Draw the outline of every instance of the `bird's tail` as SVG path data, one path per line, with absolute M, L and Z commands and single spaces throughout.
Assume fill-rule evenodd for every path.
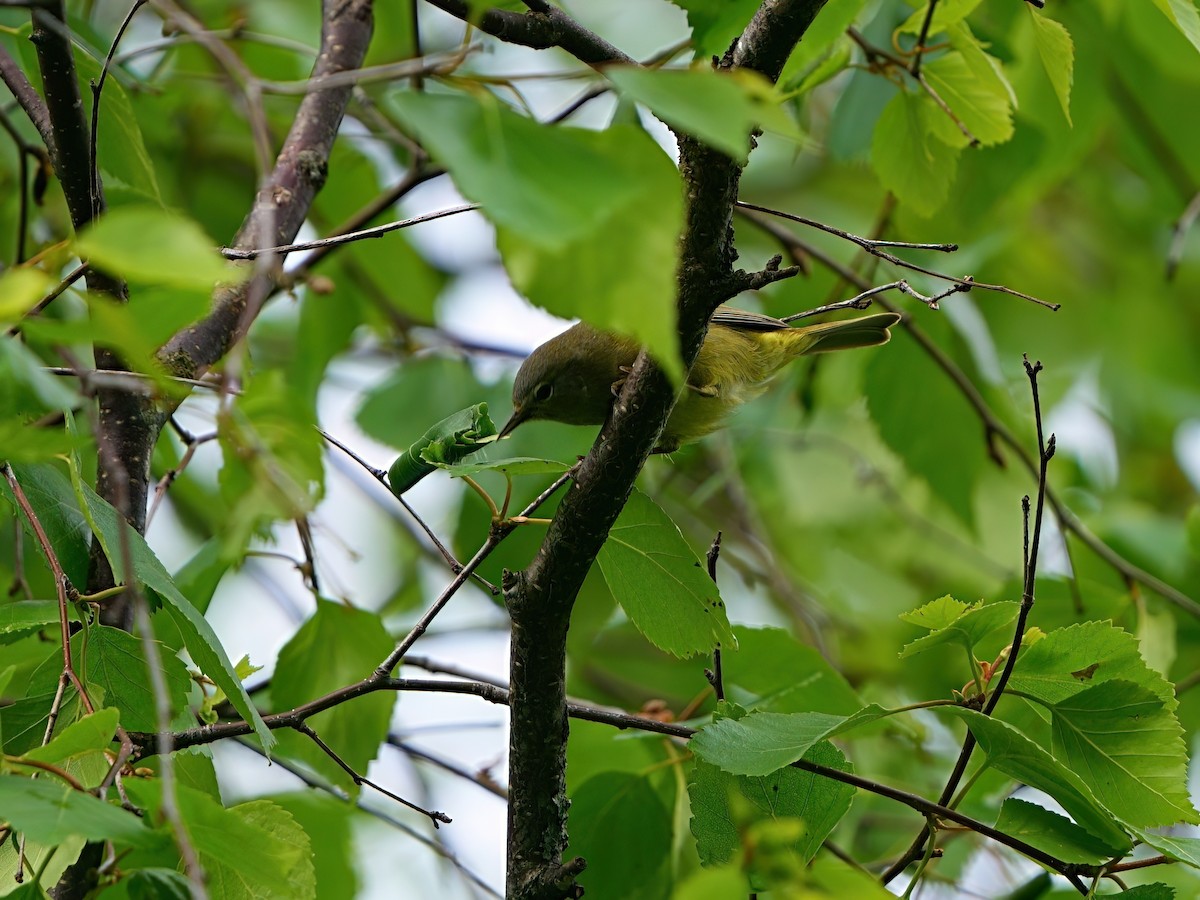
M 900 320 L 900 315 L 888 312 L 851 319 L 836 321 L 793 329 L 791 333 L 799 339 L 802 334 L 809 342 L 802 353 L 809 354 L 880 345 L 889 341 L 891 335 L 889 329 Z

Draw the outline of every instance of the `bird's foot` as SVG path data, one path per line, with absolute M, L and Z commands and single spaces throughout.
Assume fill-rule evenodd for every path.
M 613 382 L 610 388 L 611 393 L 614 398 L 618 397 L 632 371 L 632 367 L 623 365 L 618 368 L 622 374 L 622 377 Z

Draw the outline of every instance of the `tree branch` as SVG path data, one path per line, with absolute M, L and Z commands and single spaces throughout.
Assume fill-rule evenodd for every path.
M 313 198 L 323 183 L 330 151 L 352 90 L 347 86 L 311 94 L 302 101 L 270 179 L 262 188 L 233 245 L 241 249 L 290 243 L 307 215 Z M 125 483 L 124 503 L 117 506 L 138 531 L 144 533 L 153 448 L 171 410 L 171 400 L 157 405 L 152 398 L 124 391 L 100 391 L 99 446 L 108 448 L 97 476 L 98 492 L 115 505 L 117 480 Z M 158 353 L 168 372 L 193 379 L 222 357 L 248 327 L 278 276 L 265 268 L 240 287 L 219 289 L 210 315 L 174 336 Z M 314 78 L 360 67 L 373 29 L 371 0 L 325 0 L 321 49 L 313 70 Z M 105 605 L 102 621 L 128 629 L 132 623 L 132 606 L 125 597 Z M 88 588 L 92 592 L 112 585 L 112 577 L 102 553 L 94 549 Z M 123 368 L 106 350 L 96 354 L 101 369 Z M 87 137 L 82 142 L 82 167 L 87 170 Z
M 507 896 L 524 900 L 555 900 L 576 895 L 577 887 L 561 860 L 567 842 L 565 764 L 567 713 L 565 690 L 565 644 L 572 606 L 585 577 L 631 491 L 634 480 L 658 439 L 675 400 L 674 389 L 644 352 L 638 358 L 598 438 L 562 502 L 539 551 L 529 568 L 505 579 L 506 600 L 512 620 L 510 718 L 510 785 Z M 741 170 L 731 158 L 679 133 L 680 170 L 685 188 L 685 220 L 677 275 L 680 349 L 685 366 L 690 367 L 705 336 L 710 315 L 718 305 L 738 292 L 753 277 L 732 268 L 736 255 L 731 221 Z M 767 2 L 757 15 L 723 66 L 745 65 L 776 79 L 790 51 L 825 0 L 802 2 Z
M 48 151 L 53 153 L 54 143 L 54 134 L 46 104 L 28 80 L 19 66 L 6 49 L 0 46 L 0 76 L 40 135 Z
M 560 9 L 547 3 L 527 4 L 536 8 L 527 13 L 520 13 L 498 9 L 488 9 L 478 16 L 470 4 L 462 0 L 427 0 L 430 4 L 456 17 L 505 42 L 535 49 L 561 48 L 589 66 L 597 67 L 610 63 L 638 64 L 634 60 L 612 45 L 576 22 Z
M 313 198 L 324 184 L 330 153 L 353 88 L 348 85 L 308 94 L 302 101 L 269 180 L 258 193 L 255 203 L 231 245 L 237 251 L 291 244 L 308 214 Z M 274 287 L 275 275 L 262 273 L 240 286 L 219 291 L 209 316 L 174 336 L 158 354 L 170 372 L 193 378 L 219 360 L 250 325 L 259 305 Z M 322 45 L 311 77 L 315 79 L 361 67 L 373 29 L 372 0 L 324 0 Z

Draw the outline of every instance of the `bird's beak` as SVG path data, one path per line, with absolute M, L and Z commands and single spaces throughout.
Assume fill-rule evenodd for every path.
M 519 425 L 527 419 L 527 414 L 522 408 L 517 407 L 510 418 L 500 431 L 497 437 L 497 440 L 505 438 Z

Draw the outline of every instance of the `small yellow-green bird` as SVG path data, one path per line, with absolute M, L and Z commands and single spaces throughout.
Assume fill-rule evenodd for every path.
M 796 328 L 779 319 L 722 305 L 711 318 L 709 329 L 682 392 L 666 424 L 656 452 L 670 452 L 719 428 L 737 407 L 763 393 L 769 380 L 784 366 L 802 355 L 885 344 L 890 338 L 889 328 L 901 318 L 892 312 Z M 602 425 L 640 349 L 637 340 L 603 331 L 581 322 L 536 348 L 520 367 L 513 388 L 513 414 L 499 434 L 503 438 L 523 422 L 540 419 L 583 425 Z

